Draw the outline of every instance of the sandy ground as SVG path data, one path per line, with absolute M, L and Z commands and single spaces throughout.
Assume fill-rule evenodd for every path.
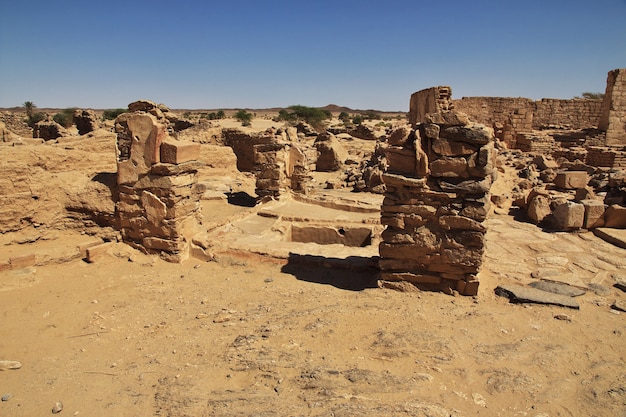
M 211 263 L 191 259 L 180 265 L 170 264 L 117 244 L 109 255 L 92 264 L 79 260 L 0 273 L 0 359 L 21 361 L 21 369 L 0 371 L 0 395 L 12 395 L 0 404 L 0 416 L 48 415 L 57 401 L 63 402 L 63 415 L 116 416 L 158 415 L 163 416 L 352 416 L 356 415 L 469 416 L 626 416 L 625 314 L 610 309 L 610 303 L 624 294 L 608 286 L 611 274 L 624 273 L 626 252 L 590 235 L 546 234 L 534 226 L 515 222 L 511 216 L 495 215 L 489 220 L 488 253 L 478 297 L 455 297 L 437 293 L 403 292 L 376 288 L 375 270 L 361 272 L 285 263 L 254 255 L 243 257 L 220 254 Z M 607 294 L 588 293 L 579 298 L 581 310 L 550 306 L 513 304 L 493 293 L 499 282 L 521 282 L 532 271 L 542 270 L 537 259 L 548 250 L 546 244 L 571 262 L 585 253 L 598 261 L 589 281 L 605 270 Z M 518 253 L 504 257 L 502 251 Z
M 113 244 L 108 254 L 89 264 L 77 256 L 76 247 L 93 239 L 77 230 L 50 231 L 33 244 L 36 229 L 1 236 L 0 258 L 41 245 L 52 256 L 41 265 L 0 271 L 0 361 L 20 361 L 21 369 L 0 369 L 0 416 L 50 415 L 57 401 L 63 404 L 61 415 L 96 416 L 516 416 L 544 417 L 567 416 L 626 416 L 626 314 L 610 308 L 615 300 L 626 300 L 626 294 L 613 286 L 616 277 L 626 277 L 626 250 L 611 245 L 588 233 L 547 233 L 500 210 L 487 220 L 487 246 L 478 297 L 464 297 L 424 292 L 404 292 L 377 288 L 377 271 L 330 268 L 330 259 L 344 256 L 346 249 L 330 248 L 320 262 L 307 264 L 218 247 L 214 261 L 191 259 L 176 265 L 135 251 L 121 243 Z M 502 283 L 528 284 L 536 277 L 557 279 L 589 290 L 578 298 L 580 310 L 536 304 L 513 304 L 493 292 Z M 230 204 L 226 200 L 202 201 L 206 224 L 219 224 L 231 218 L 240 219 L 253 209 Z M 79 144 L 54 147 L 56 157 L 47 165 L 62 167 L 71 150 L 83 158 Z M 23 148 L 22 153 L 45 159 L 33 150 Z M 52 173 L 61 181 L 74 174 Z M 55 199 L 41 190 L 41 201 Z M 351 261 L 366 261 L 366 255 L 357 255 Z M 216 244 L 223 235 L 216 229 Z M 114 162 L 104 162 L 104 172 Z

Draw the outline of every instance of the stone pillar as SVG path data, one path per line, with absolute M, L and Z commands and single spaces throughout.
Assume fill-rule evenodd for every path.
M 606 132 L 606 146 L 617 145 L 626 145 L 626 68 L 612 70 L 608 73 L 606 90 L 602 108 L 602 112 L 599 123 L 599 129 Z
M 306 154 L 297 147 L 292 144 L 274 142 L 269 144 L 258 144 L 253 146 L 254 158 L 254 170 L 256 177 L 256 187 L 255 192 L 261 198 L 266 197 L 277 198 L 289 190 L 302 193 L 307 193 L 306 183 L 310 180 Z
M 168 122 L 163 118 L 159 118 L 156 109 L 156 104 L 154 108 L 137 110 L 120 115 L 115 122 L 115 128 L 117 135 L 119 200 L 115 208 L 120 221 L 121 233 L 124 241 L 148 253 L 159 253 L 166 261 L 179 262 L 188 257 L 191 237 L 199 232 L 200 216 L 200 198 L 202 191 L 197 185 L 197 170 L 205 164 L 198 160 L 200 145 L 193 142 L 176 141 L 168 136 L 166 128 Z M 129 109 L 138 108 L 131 103 Z M 151 102 L 141 101 L 144 105 Z
M 454 290 L 464 295 L 476 295 L 478 290 L 478 275 L 482 262 L 486 229 L 483 224 L 490 205 L 489 191 L 496 174 L 495 165 L 496 154 L 493 130 L 483 125 L 471 123 L 464 114 L 445 110 L 424 115 L 424 122 L 415 124 L 412 129 L 402 128 L 390 134 L 386 151 L 388 167 L 383 179 L 387 189 L 382 207 L 381 223 L 386 226 L 379 249 L 381 281 L 408 281 L 423 289 L 443 291 L 450 294 Z M 412 96 L 411 111 L 415 110 Z

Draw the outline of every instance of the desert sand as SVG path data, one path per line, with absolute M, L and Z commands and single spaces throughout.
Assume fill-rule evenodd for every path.
M 0 416 L 48 415 L 62 407 L 61 415 L 96 416 L 463 416 L 626 416 L 626 314 L 611 307 L 617 301 L 626 302 L 626 294 L 612 285 L 626 274 L 626 250 L 605 242 L 587 230 L 576 233 L 549 232 L 515 218 L 514 211 L 495 210 L 487 219 L 487 245 L 476 298 L 410 290 L 400 291 L 377 287 L 377 270 L 367 266 L 349 269 L 349 253 L 357 253 L 357 261 L 376 255 L 376 247 L 352 252 L 337 244 L 324 248 L 312 243 L 290 246 L 295 253 L 320 255 L 309 263 L 296 263 L 282 256 L 281 243 L 262 251 L 236 250 L 225 240 L 215 244 L 211 261 L 191 258 L 179 264 L 165 262 L 155 255 L 146 255 L 123 243 L 112 243 L 107 253 L 88 264 L 77 247 L 94 240 L 93 231 L 71 227 L 42 230 L 31 226 L 2 234 L 2 257 L 38 252 L 41 263 L 0 272 L 0 361 L 19 361 L 21 368 L 0 370 Z M 88 144 L 80 140 L 52 145 L 24 145 L 3 151 L 4 169 L 39 163 L 30 176 L 41 193 L 34 214 L 45 224 L 54 213 L 45 211 L 78 181 L 90 181 L 96 173 L 115 173 L 114 137 L 104 135 Z M 587 292 L 577 298 L 580 309 L 527 303 L 515 304 L 494 292 L 501 284 L 525 284 L 540 276 L 568 277 L 569 283 Z M 222 198 L 203 201 L 203 217 L 217 232 L 232 229 L 259 207 L 245 207 Z M 252 194 L 254 179 L 234 171 L 228 166 L 215 166 L 215 181 L 232 181 L 236 191 Z M 505 187 L 517 173 L 506 171 L 495 187 Z

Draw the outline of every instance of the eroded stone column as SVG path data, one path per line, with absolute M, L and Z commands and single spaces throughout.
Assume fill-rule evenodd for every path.
M 200 198 L 202 191 L 197 185 L 197 170 L 205 164 L 198 160 L 201 145 L 193 142 L 178 141 L 168 136 L 166 128 L 168 122 L 160 116 L 156 105 L 150 107 L 151 102 L 141 101 L 142 107 L 132 103 L 128 109 L 141 108 L 122 115 L 116 119 L 115 126 L 117 135 L 119 200 L 116 209 L 120 221 L 121 233 L 124 241 L 149 253 L 159 253 L 166 261 L 179 262 L 188 257 L 191 237 L 198 232 L 201 219 L 200 206 Z
M 600 130 L 606 131 L 606 145 L 626 145 L 626 68 L 612 70 L 608 73 L 605 97 L 603 103 L 599 126 Z
M 382 208 L 381 223 L 386 226 L 379 249 L 382 281 L 408 281 L 423 289 L 443 291 L 449 293 L 455 290 L 464 295 L 476 295 L 478 290 L 478 275 L 482 263 L 486 230 L 483 224 L 489 209 L 489 191 L 496 174 L 494 138 L 493 130 L 483 125 L 471 123 L 463 113 L 436 108 L 434 113 L 427 113 L 419 117 L 423 122 L 416 122 L 411 130 L 407 127 L 396 130 L 390 135 L 386 152 L 389 169 L 382 177 L 387 189 Z M 417 106 L 425 107 L 415 99 L 411 99 L 411 113 L 419 114 Z M 432 88 L 428 93 L 420 96 L 432 98 Z

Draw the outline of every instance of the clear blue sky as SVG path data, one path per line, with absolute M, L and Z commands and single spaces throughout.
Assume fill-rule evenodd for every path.
M 451 85 L 454 99 L 466 96 L 505 96 L 539 98 L 571 98 L 585 91 L 604 92 L 608 70 L 626 67 L 626 0 L 427 1 L 413 0 L 361 1 L 294 0 L 240 1 L 82 0 L 0 0 L 0 107 L 20 106 L 24 101 L 32 101 L 39 107 L 125 108 L 129 102 L 145 98 L 176 108 L 257 108 L 295 105 L 322 106 L 331 103 L 360 109 L 407 110 L 411 92 L 437 85 Z

